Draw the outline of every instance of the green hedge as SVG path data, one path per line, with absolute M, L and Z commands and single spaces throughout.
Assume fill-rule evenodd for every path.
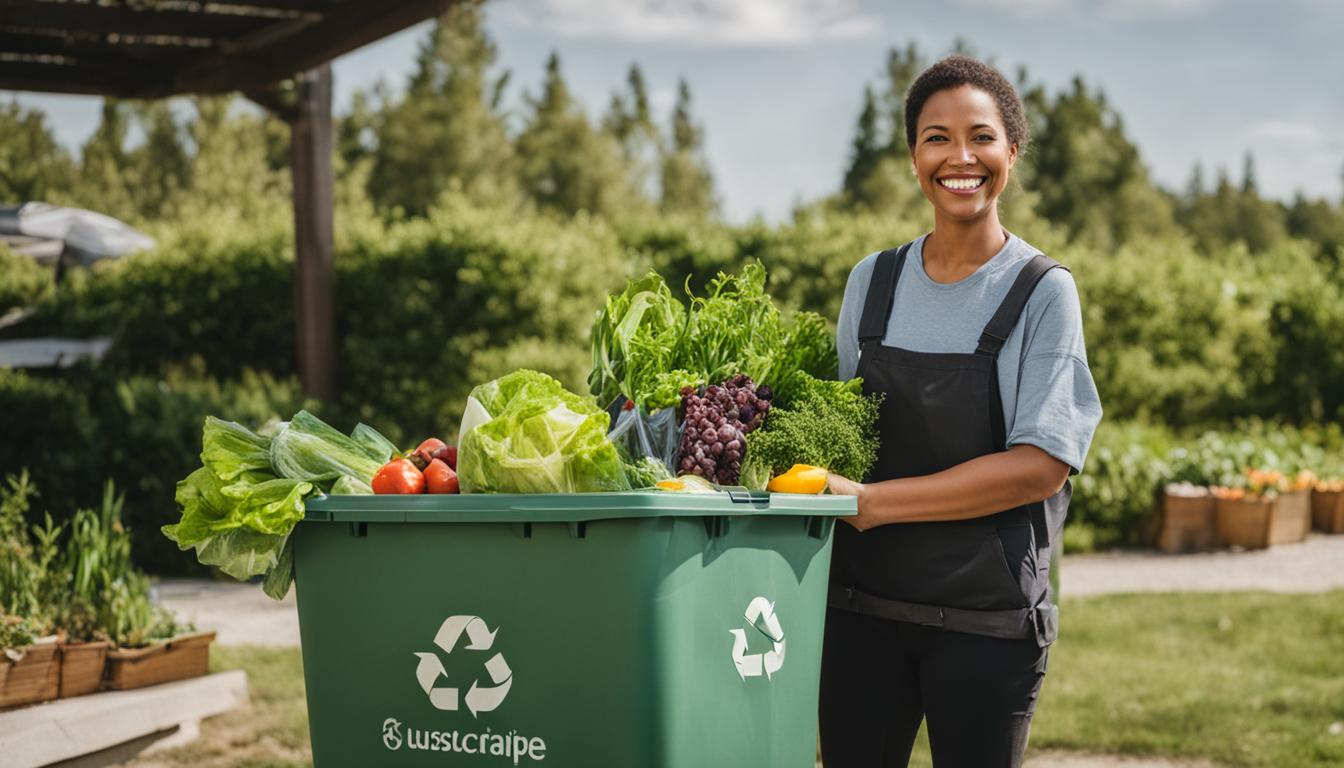
M 125 495 L 124 521 L 135 533 L 132 553 L 137 563 L 157 573 L 199 572 L 192 553 L 182 553 L 158 532 L 160 526 L 177 521 L 179 515 L 173 499 L 176 482 L 198 467 L 202 424 L 207 413 L 257 426 L 275 417 L 286 418 L 304 405 L 296 381 L 246 371 L 238 380 L 218 381 L 199 370 L 173 370 L 161 376 L 131 376 L 120 378 L 105 369 L 78 369 L 62 377 L 40 376 L 0 368 L 0 433 L 8 437 L 0 443 L 0 477 L 27 468 L 42 497 L 41 507 L 62 521 L 79 508 L 96 508 L 102 499 L 104 478 L 112 478 Z

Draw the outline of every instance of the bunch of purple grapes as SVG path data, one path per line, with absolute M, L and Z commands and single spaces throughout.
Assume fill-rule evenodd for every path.
M 687 387 L 682 390 L 682 406 L 684 418 L 684 428 L 678 455 L 678 466 L 681 473 L 699 475 L 718 485 L 732 485 L 738 482 L 747 434 L 760 426 L 769 410 L 772 394 L 768 386 L 755 387 L 749 376 L 739 374 L 718 385 L 712 385 L 698 389 Z

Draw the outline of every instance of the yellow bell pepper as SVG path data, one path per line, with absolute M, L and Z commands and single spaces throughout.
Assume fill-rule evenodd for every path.
M 767 490 L 773 492 L 803 494 L 818 494 L 824 491 L 827 486 L 828 470 L 826 468 L 800 464 L 796 464 L 786 472 L 771 479 L 767 486 Z

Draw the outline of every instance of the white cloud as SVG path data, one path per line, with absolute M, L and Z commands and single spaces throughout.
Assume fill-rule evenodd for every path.
M 1308 144 L 1314 147 L 1321 143 L 1323 136 L 1318 126 L 1312 123 L 1274 120 L 1256 122 L 1246 128 L 1247 140 L 1252 142 L 1271 141 L 1277 141 L 1298 142 Z
M 1203 12 L 1222 0 L 955 0 L 957 5 L 967 8 L 979 8 L 1008 12 L 1018 16 L 1062 15 L 1075 13 L 1113 19 L 1133 20 L 1187 16 Z
M 566 36 L 646 42 L 663 42 L 704 46 L 789 46 L 875 36 L 881 29 L 879 16 L 859 12 L 856 0 L 832 0 L 828 3 L 805 0 L 511 0 L 498 6 L 512 21 Z

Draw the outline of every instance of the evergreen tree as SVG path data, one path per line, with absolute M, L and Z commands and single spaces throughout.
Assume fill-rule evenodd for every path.
M 0 205 L 15 204 L 31 201 L 55 201 L 69 194 L 73 185 L 75 166 L 68 153 L 58 144 L 41 111 L 24 109 L 14 99 L 9 104 L 0 108 L 0 151 Z
M 1040 196 L 1039 213 L 1065 228 L 1071 238 L 1080 239 L 1102 248 L 1110 248 L 1141 235 L 1159 235 L 1176 231 L 1171 201 L 1152 184 L 1135 145 L 1126 137 L 1121 117 L 1107 104 L 1104 94 L 1091 91 L 1080 78 L 1075 78 L 1072 89 L 1059 94 L 1045 109 L 1045 120 L 1035 143 L 1032 190 Z
M 558 54 L 552 53 L 546 65 L 546 76 L 540 98 L 527 97 L 531 113 L 515 144 L 519 162 L 519 176 L 524 191 L 540 208 L 568 214 L 584 211 L 601 215 L 611 214 L 628 204 L 626 176 L 620 146 L 611 135 L 593 129 L 580 106 L 575 103 L 561 72 Z
M 886 85 L 883 96 L 889 121 L 888 125 L 889 137 L 886 147 L 886 156 L 904 160 L 910 157 L 905 128 L 905 96 L 913 82 L 929 64 L 912 40 L 904 49 L 892 48 L 888 53 L 886 69 Z
M 684 79 L 679 82 L 677 100 L 672 117 L 670 149 L 662 159 L 662 189 L 661 208 L 664 212 L 707 217 L 717 210 L 712 177 L 702 153 L 703 130 L 694 123 L 690 110 L 690 90 Z
M 168 101 L 160 100 L 133 105 L 132 112 L 145 137 L 144 143 L 130 152 L 131 173 L 136 182 L 136 207 L 141 217 L 152 220 L 168 216 L 176 196 L 190 185 L 190 158 L 186 145 L 185 131 L 172 112 Z
M 628 73 L 626 94 L 613 93 L 607 112 L 602 121 L 602 130 L 619 142 L 627 169 L 628 185 L 639 196 L 641 204 L 658 198 L 658 164 L 663 152 L 662 140 L 653 119 L 644 78 L 637 65 L 632 65 Z
M 289 208 L 291 180 L 287 170 L 274 168 L 267 155 L 273 142 L 268 141 L 266 121 L 275 119 L 235 109 L 237 102 L 234 96 L 192 97 L 196 118 L 186 126 L 195 150 L 190 159 L 189 186 L 179 195 L 178 208 L 195 212 L 229 212 L 251 221 Z
M 140 216 L 135 197 L 139 186 L 126 146 L 132 115 L 127 105 L 114 99 L 104 99 L 98 128 L 81 149 L 79 181 L 73 198 L 77 204 L 128 221 L 134 221 Z
M 859 117 L 852 145 L 850 165 L 844 177 L 843 190 L 846 196 L 853 201 L 861 200 L 870 181 L 876 173 L 883 154 L 876 100 L 871 87 L 865 87 L 863 107 Z
M 415 70 L 405 94 L 398 100 L 383 103 L 369 184 L 371 196 L 382 209 L 400 208 L 413 215 L 423 214 L 444 191 L 456 185 L 477 200 L 513 200 L 516 194 L 511 144 L 496 106 L 507 76 L 490 83 L 486 80 L 497 53 L 494 45 L 484 32 L 479 0 L 470 0 L 455 5 L 441 16 L 418 50 Z

